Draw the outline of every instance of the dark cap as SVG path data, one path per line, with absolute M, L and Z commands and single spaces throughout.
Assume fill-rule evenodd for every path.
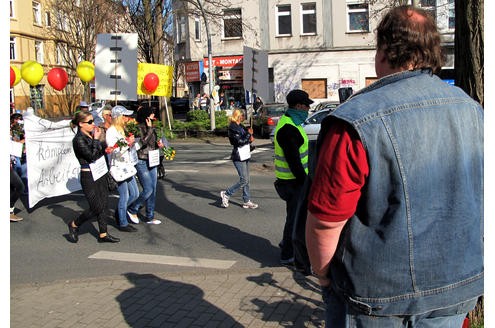
M 286 100 L 289 106 L 294 106 L 298 104 L 302 104 L 308 106 L 314 102 L 314 101 L 310 99 L 308 93 L 302 90 L 296 89 L 289 92 L 286 97 Z

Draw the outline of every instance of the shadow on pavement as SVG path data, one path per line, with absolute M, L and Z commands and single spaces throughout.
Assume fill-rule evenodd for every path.
M 150 274 L 127 273 L 123 275 L 135 286 L 122 292 L 116 299 L 120 305 L 121 311 L 129 327 L 192 327 L 244 327 L 233 319 L 230 315 L 204 299 L 204 291 L 192 284 L 166 280 Z
M 262 237 L 245 232 L 233 226 L 215 221 L 207 217 L 195 214 L 169 201 L 163 188 L 157 188 L 157 199 L 162 200 L 156 204 L 157 206 L 156 211 L 160 213 L 172 221 L 213 241 L 225 247 L 260 263 L 262 267 L 267 267 L 280 266 L 277 262 L 279 252 L 279 248 L 272 245 L 270 241 Z M 211 205 L 220 207 L 220 201 L 218 196 L 209 191 L 179 184 L 174 181 L 169 179 L 165 179 L 172 189 L 201 198 L 214 200 Z
M 273 288 L 279 291 L 276 293 L 271 293 L 265 298 L 259 296 L 254 298 L 246 297 L 246 301 L 242 309 L 245 310 L 262 314 L 262 320 L 266 322 L 277 322 L 283 327 L 324 327 L 324 305 L 321 299 L 320 287 L 300 273 L 294 271 L 293 278 L 303 289 L 310 290 L 318 297 L 318 300 L 304 296 L 285 287 L 275 279 L 271 273 L 263 273 L 257 276 L 251 276 L 246 278 L 248 281 L 253 282 L 260 286 Z M 313 304 L 312 307 L 307 304 Z

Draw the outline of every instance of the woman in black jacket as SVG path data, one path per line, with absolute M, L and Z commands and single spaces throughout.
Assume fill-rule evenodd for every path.
M 231 158 L 239 176 L 240 180 L 236 183 L 220 193 L 222 203 L 222 207 L 226 208 L 229 204 L 229 198 L 238 190 L 242 188 L 243 208 L 247 208 L 254 209 L 258 207 L 258 204 L 253 203 L 250 198 L 249 183 L 249 169 L 250 145 L 254 139 L 252 135 L 253 131 L 251 127 L 247 129 L 240 123 L 244 121 L 244 115 L 242 111 L 236 108 L 229 119 L 230 123 L 228 129 L 228 134 L 229 140 L 233 148 Z
M 138 156 L 138 162 L 136 165 L 137 173 L 142 189 L 137 199 L 130 206 L 128 212 L 132 219 L 139 222 L 138 213 L 140 207 L 146 204 L 145 209 L 146 214 L 144 220 L 146 223 L 156 225 L 162 222 L 154 217 L 155 211 L 156 190 L 157 180 L 157 167 L 159 164 L 159 156 L 157 161 L 149 160 L 153 151 L 156 155 L 160 148 L 164 147 L 162 141 L 158 138 L 152 123 L 155 119 L 155 107 L 140 107 L 137 111 L 136 121 L 138 121 L 140 133 L 140 148 L 137 152 Z
M 93 117 L 89 112 L 77 111 L 71 123 L 71 128 L 77 127 L 77 132 L 72 141 L 74 153 L 81 166 L 80 181 L 84 194 L 89 204 L 89 208 L 84 211 L 81 215 L 74 220 L 68 223 L 69 235 L 69 240 L 74 243 L 78 243 L 78 236 L 79 228 L 83 223 L 96 217 L 99 228 L 98 242 L 108 242 L 115 243 L 121 240 L 107 233 L 107 226 L 105 212 L 107 208 L 108 196 L 109 192 L 106 174 L 94 181 L 92 173 L 89 165 L 100 159 L 105 160 L 105 150 L 104 145 L 100 141 L 101 129 L 95 126 Z

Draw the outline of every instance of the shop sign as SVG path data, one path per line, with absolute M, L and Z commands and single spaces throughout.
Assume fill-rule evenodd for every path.
M 200 67 L 199 62 L 195 61 L 196 62 L 187 62 L 185 63 L 186 81 L 189 82 L 195 82 L 200 81 Z
M 213 57 L 212 59 L 212 63 L 213 67 L 231 68 L 238 64 L 242 66 L 242 62 L 243 56 L 241 55 L 239 56 L 225 56 Z M 209 67 L 208 64 L 208 58 L 204 58 L 203 60 L 204 66 L 205 69 Z

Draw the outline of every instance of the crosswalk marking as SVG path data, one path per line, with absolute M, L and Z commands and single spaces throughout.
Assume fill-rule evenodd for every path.
M 180 257 L 160 255 L 133 253 L 102 251 L 98 251 L 98 252 L 89 256 L 90 259 L 110 260 L 132 262 L 161 264 L 178 266 L 195 267 L 222 269 L 230 269 L 237 261 L 218 260 L 199 258 Z

